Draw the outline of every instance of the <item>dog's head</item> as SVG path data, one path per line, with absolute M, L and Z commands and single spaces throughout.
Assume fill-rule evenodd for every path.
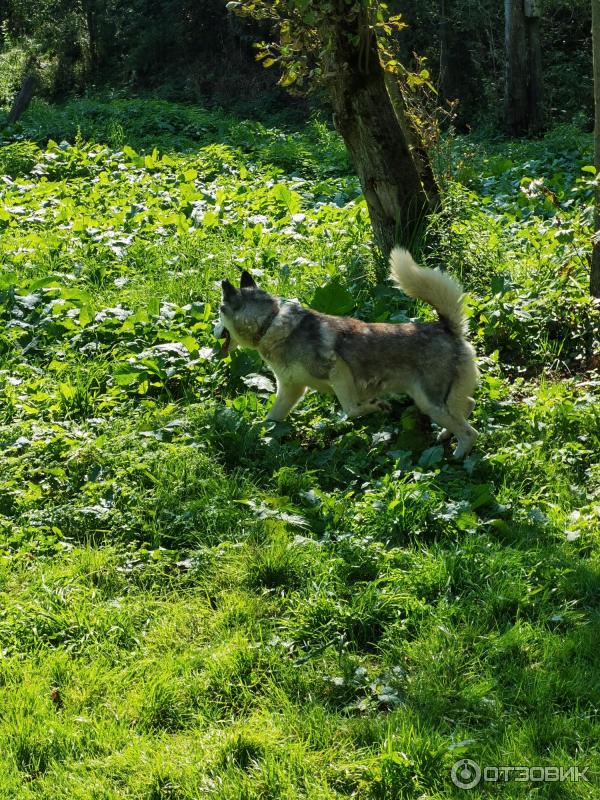
M 220 307 L 220 318 L 215 330 L 215 337 L 226 339 L 222 349 L 223 354 L 227 354 L 229 350 L 238 346 L 256 348 L 258 344 L 278 312 L 279 304 L 277 299 L 259 288 L 250 274 L 245 270 L 241 276 L 240 287 L 236 288 L 227 280 L 222 281 L 222 299 Z

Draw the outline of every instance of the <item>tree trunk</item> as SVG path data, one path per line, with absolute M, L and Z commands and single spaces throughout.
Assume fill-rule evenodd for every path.
M 101 67 L 100 63 L 99 44 L 98 15 L 95 0 L 84 0 L 83 7 L 87 32 L 89 55 L 89 72 L 93 79 L 97 80 Z
M 375 241 L 385 257 L 397 242 L 410 246 L 418 237 L 427 216 L 438 201 L 437 188 L 424 150 L 411 130 L 399 91 L 393 102 L 386 84 L 386 76 L 379 57 L 376 37 L 369 24 L 367 14 L 351 18 L 346 12 L 343 0 L 337 0 L 340 5 L 338 18 L 346 21 L 337 21 L 323 38 L 333 42 L 324 70 L 334 114 L 334 122 L 347 147 L 361 183 L 373 229 Z
M 506 64 L 505 117 L 506 129 L 511 136 L 537 135 L 542 130 L 541 75 L 541 49 L 539 31 L 539 17 L 538 0 L 505 0 L 505 42 Z
M 529 63 L 528 68 L 529 72 L 528 93 L 529 123 L 530 133 L 539 134 L 543 128 L 542 83 L 542 63 L 541 54 L 540 21 L 538 16 L 527 17 L 527 38 Z
M 592 0 L 592 21 L 594 92 L 595 120 L 594 134 L 596 175 L 600 175 L 600 0 Z M 595 220 L 590 279 L 590 291 L 592 296 L 600 298 L 600 189 L 597 185 L 595 203 Z
M 37 80 L 35 75 L 29 74 L 24 79 L 20 90 L 16 96 L 8 116 L 7 123 L 12 124 L 18 120 L 27 109 L 35 91 Z
M 449 76 L 449 57 L 448 34 L 448 18 L 446 12 L 446 0 L 441 0 L 438 29 L 439 41 L 439 69 L 438 84 L 440 93 L 444 100 L 452 99 L 448 90 Z
M 396 117 L 408 146 L 424 190 L 433 209 L 439 202 L 439 190 L 426 149 L 418 133 L 409 121 L 405 100 L 402 94 L 398 80 L 394 75 L 384 72 L 385 81 L 388 92 Z

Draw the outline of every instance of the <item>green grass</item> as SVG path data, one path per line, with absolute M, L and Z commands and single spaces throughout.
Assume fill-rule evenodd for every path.
M 349 303 L 361 318 L 396 321 L 431 312 L 379 282 L 365 207 L 338 138 L 317 119 L 297 130 L 161 102 L 85 100 L 59 108 L 36 105 L 1 147 L 0 231 L 0 448 L 0 798 L 191 800 L 197 798 L 414 798 L 491 797 L 596 798 L 599 749 L 600 521 L 598 310 L 586 295 L 592 193 L 589 137 L 565 126 L 538 143 L 492 142 L 447 138 L 435 158 L 446 199 L 417 256 L 432 265 L 444 261 L 469 290 L 469 316 L 483 377 L 474 418 L 481 437 L 465 463 L 453 463 L 409 401 L 395 400 L 393 412 L 350 423 L 340 420 L 333 400 L 313 394 L 274 431 L 262 422 L 272 398 L 265 368 L 251 352 L 220 360 L 211 334 L 221 279 L 249 268 L 269 290 L 326 308 Z M 460 757 L 485 765 L 587 767 L 589 782 L 484 784 L 468 792 L 454 788 L 449 771 Z

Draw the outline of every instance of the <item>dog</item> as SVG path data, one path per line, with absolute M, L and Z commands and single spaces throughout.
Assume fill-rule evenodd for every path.
M 308 387 L 335 394 L 348 418 L 391 409 L 380 397 L 388 393 L 408 394 L 420 410 L 440 426 L 439 442 L 455 436 L 458 442 L 453 457 L 462 458 L 471 450 L 478 433 L 467 421 L 475 405 L 473 396 L 478 380 L 474 349 L 466 339 L 466 320 L 463 308 L 463 289 L 452 277 L 439 271 L 418 266 L 407 250 L 395 247 L 390 255 L 390 279 L 409 296 L 428 302 L 437 312 L 439 318 L 436 322 L 368 323 L 353 318 L 328 315 L 301 306 L 298 301 L 281 299 L 260 289 L 247 271 L 242 272 L 240 285 L 237 289 L 227 280 L 222 281 L 222 298 L 219 321 L 215 328 L 215 337 L 225 340 L 221 350 L 225 356 L 232 347 L 255 348 L 274 373 L 277 383 L 276 399 L 268 415 L 267 420 L 282 421 L 303 396 Z

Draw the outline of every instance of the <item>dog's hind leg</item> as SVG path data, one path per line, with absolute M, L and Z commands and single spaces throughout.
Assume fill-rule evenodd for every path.
M 471 450 L 478 435 L 476 430 L 466 421 L 458 421 L 458 427 L 454 432 L 457 438 L 457 446 L 453 453 L 453 457 L 458 459 L 467 455 Z
M 442 427 L 438 440 L 443 440 L 454 434 L 457 439 L 457 446 L 452 455 L 456 458 L 461 458 L 469 453 L 478 434 L 473 427 L 469 425 L 464 416 L 452 413 L 448 407 L 439 405 L 430 399 L 421 387 L 415 387 L 410 393 L 418 408 L 430 417 L 434 422 Z
M 444 441 L 454 434 L 457 440 L 457 446 L 453 452 L 453 456 L 458 459 L 464 457 L 470 452 L 477 437 L 477 432 L 466 420 L 457 418 L 451 415 L 446 408 L 438 406 L 432 404 L 423 406 L 417 403 L 420 409 L 439 425 L 444 426 L 438 437 L 438 441 Z
M 463 438 L 470 439 L 471 443 L 466 443 L 464 452 L 460 451 L 461 436 L 454 428 L 447 426 L 443 427 L 437 437 L 437 441 L 445 441 L 455 432 L 459 441 L 459 446 L 454 454 L 460 457 L 468 452 L 477 434 L 474 429 L 465 421 L 470 417 L 475 405 L 472 395 L 478 383 L 478 371 L 473 359 L 472 347 L 465 345 L 468 349 L 467 353 L 470 357 L 459 364 L 457 374 L 452 384 L 444 405 L 444 409 L 461 427 Z
M 306 386 L 299 384 L 286 384 L 278 380 L 276 400 L 267 416 L 267 420 L 278 421 L 282 421 L 301 398 L 306 390 Z

